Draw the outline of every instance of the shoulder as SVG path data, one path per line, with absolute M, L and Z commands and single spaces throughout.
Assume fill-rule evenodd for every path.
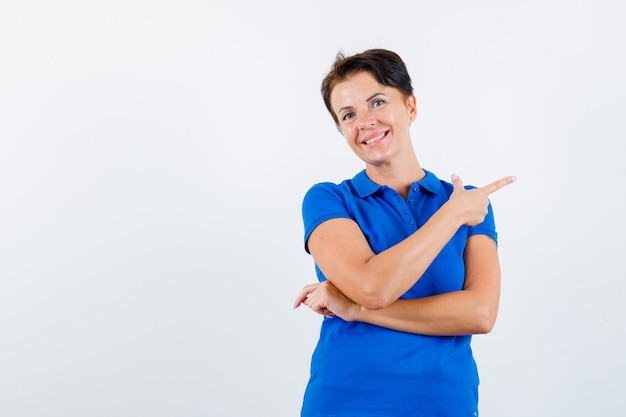
M 320 182 L 311 186 L 307 191 L 305 195 L 305 198 L 310 195 L 322 194 L 327 193 L 338 193 L 339 191 L 340 185 L 332 182 Z
M 351 180 L 345 180 L 339 183 L 327 182 L 320 182 L 313 185 L 305 192 L 303 204 L 310 204 L 321 201 L 324 202 L 328 202 L 328 200 L 335 200 L 344 201 L 355 195 L 353 186 L 352 188 Z
M 327 219 L 335 217 L 348 217 L 350 211 L 349 207 L 353 205 L 352 201 L 353 197 L 351 196 L 349 191 L 350 187 L 346 186 L 346 181 L 338 184 L 330 182 L 321 182 L 313 185 L 305 194 L 302 203 L 302 214 L 306 225 L 311 224 L 319 223 Z
M 330 182 L 322 182 L 313 185 L 305 194 L 302 205 L 302 215 L 305 231 L 305 248 L 308 252 L 307 241 L 309 236 L 316 227 L 327 220 L 338 218 L 345 218 L 352 219 L 351 211 L 352 203 L 347 181 L 337 184 Z

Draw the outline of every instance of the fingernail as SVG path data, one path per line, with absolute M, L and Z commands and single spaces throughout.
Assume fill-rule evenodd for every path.
M 452 173 L 451 178 L 453 181 L 457 179 L 458 177 L 458 175 L 457 174 L 453 174 Z

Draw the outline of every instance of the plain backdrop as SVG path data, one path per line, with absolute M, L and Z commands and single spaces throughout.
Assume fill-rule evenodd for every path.
M 473 339 L 481 379 L 480 408 L 482 417 L 622 416 L 625 408 L 626 343 L 624 337 L 626 170 L 625 6 L 618 0 L 448 1 L 120 1 L 23 1 L 0 2 L 0 417 L 64 416 L 297 417 L 321 318 L 305 308 L 292 310 L 292 302 L 302 286 L 315 280 L 312 260 L 304 251 L 300 208 L 303 195 L 314 182 L 350 179 L 363 165 L 349 150 L 323 106 L 318 86 L 340 50 L 348 54 L 375 47 L 391 48 L 405 59 L 413 80 L 420 112 L 411 132 L 421 164 L 444 179 L 457 172 L 466 184 L 483 185 L 505 175 L 518 175 L 518 182 L 492 196 L 500 242 L 503 283 L 500 316 L 493 332 Z

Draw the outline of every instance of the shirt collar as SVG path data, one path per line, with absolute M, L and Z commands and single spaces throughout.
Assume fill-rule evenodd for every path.
M 431 193 L 436 194 L 440 190 L 441 186 L 441 182 L 439 178 L 434 174 L 428 170 L 424 170 L 426 176 L 421 180 L 415 183 L 427 191 Z
M 375 193 L 381 186 L 373 182 L 366 174 L 365 169 L 363 169 L 351 181 L 354 188 L 360 198 L 364 198 Z M 422 180 L 413 183 L 414 186 L 418 185 L 425 190 L 434 194 L 438 192 L 441 186 L 440 180 L 431 172 L 427 170 L 423 170 L 426 174 Z

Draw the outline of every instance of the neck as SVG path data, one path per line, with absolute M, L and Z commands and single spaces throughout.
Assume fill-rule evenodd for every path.
M 412 183 L 423 179 L 426 175 L 414 153 L 409 153 L 403 161 L 388 162 L 380 165 L 376 165 L 366 164 L 366 173 L 371 180 L 380 185 L 385 185 L 393 189 L 406 198 Z

